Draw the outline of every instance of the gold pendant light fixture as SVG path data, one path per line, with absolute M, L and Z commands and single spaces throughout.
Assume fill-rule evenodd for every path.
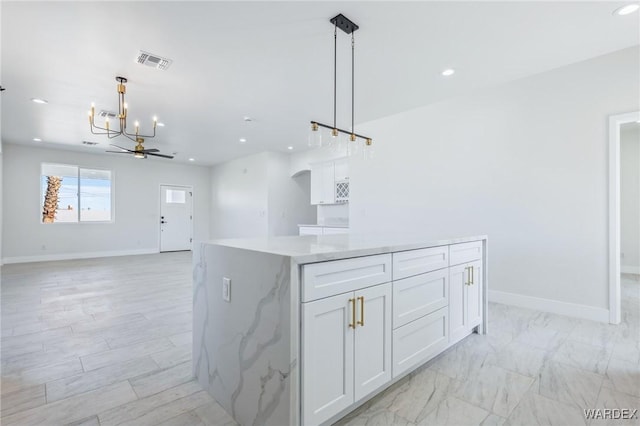
M 140 138 L 144 138 L 148 139 L 156 136 L 157 117 L 153 117 L 153 134 L 147 135 L 140 133 L 140 126 L 138 120 L 134 124 L 134 132 L 127 131 L 128 106 L 125 100 L 127 78 L 118 76 L 116 78 L 117 83 L 118 103 L 118 112 L 116 116 L 117 122 L 117 130 L 110 127 L 109 116 L 107 112 L 105 116 L 104 128 L 95 124 L 95 107 L 93 103 L 89 112 L 89 120 L 91 133 L 98 135 L 106 135 L 110 138 L 114 138 L 120 136 L 124 136 L 137 143 Z
M 355 81 L 354 75 L 355 61 L 355 45 L 354 32 L 359 29 L 359 26 L 341 14 L 340 14 L 329 20 L 334 26 L 334 98 L 333 125 L 324 124 L 317 121 L 311 121 L 311 128 L 309 138 L 309 147 L 321 147 L 326 146 L 340 150 L 341 147 L 346 147 L 349 156 L 353 156 L 363 153 L 365 158 L 370 158 L 372 154 L 372 138 L 367 136 L 355 133 L 354 122 L 355 111 L 354 107 Z M 337 29 L 339 28 L 347 34 L 351 34 L 351 78 L 351 131 L 342 129 L 337 127 L 336 113 L 337 99 Z M 325 128 L 330 132 L 322 132 Z

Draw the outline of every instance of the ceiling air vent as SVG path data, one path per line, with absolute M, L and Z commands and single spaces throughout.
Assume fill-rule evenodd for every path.
M 99 144 L 97 142 L 87 141 L 82 141 L 82 144 L 90 146 L 94 146 Z
M 103 118 L 107 118 L 107 117 L 111 119 L 114 118 L 116 118 L 117 114 L 116 113 L 111 111 L 101 110 L 98 114 L 98 116 Z
M 167 70 L 172 63 L 171 59 L 161 57 L 161 56 L 149 53 L 141 50 L 138 55 L 136 61 L 137 63 L 156 68 L 162 70 Z

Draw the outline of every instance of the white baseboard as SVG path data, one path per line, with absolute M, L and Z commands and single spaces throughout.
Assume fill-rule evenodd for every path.
M 640 274 L 640 266 L 623 266 L 625 265 L 621 266 L 621 273 L 632 274 Z
M 609 310 L 604 308 L 600 308 L 549 299 L 504 292 L 493 290 L 489 290 L 489 301 L 531 309 L 572 317 L 600 322 L 609 323 Z
M 1 260 L 3 264 L 27 263 L 34 262 L 56 261 L 65 260 L 69 260 L 95 258 L 105 257 L 126 256 L 133 255 L 152 254 L 159 253 L 159 249 L 134 249 L 132 250 L 121 250 L 109 251 L 91 252 L 69 253 L 26 256 L 6 257 Z

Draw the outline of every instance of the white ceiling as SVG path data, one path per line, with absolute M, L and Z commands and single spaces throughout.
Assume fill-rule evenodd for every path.
M 178 152 L 175 162 L 195 158 L 195 164 L 213 164 L 252 153 L 268 150 L 306 149 L 309 120 L 332 122 L 333 28 L 328 19 L 341 12 L 361 26 L 356 35 L 356 123 L 369 120 L 639 44 L 639 13 L 624 17 L 612 16 L 612 11 L 626 2 L 201 2 L 2 2 L 1 19 L 2 93 L 2 142 L 38 145 L 102 153 L 109 147 L 105 137 L 90 135 L 86 113 L 92 100 L 98 109 L 117 109 L 115 75 L 128 77 L 127 95 L 131 120 L 138 118 L 144 128 L 155 114 L 166 126 L 145 147 Z M 350 121 L 350 44 L 348 35 L 339 32 L 339 58 L 338 125 L 347 129 Z M 133 63 L 140 48 L 175 60 L 166 72 Z M 458 70 L 454 76 L 445 79 L 439 73 L 450 66 Z M 33 104 L 30 98 L 47 98 L 48 105 Z M 95 148 L 81 145 L 83 140 L 100 142 Z M 115 143 L 132 147 L 132 142 L 119 138 Z M 243 116 L 253 117 L 253 123 L 244 123 Z M 241 136 L 249 141 L 239 144 Z M 32 142 L 35 136 L 44 142 Z

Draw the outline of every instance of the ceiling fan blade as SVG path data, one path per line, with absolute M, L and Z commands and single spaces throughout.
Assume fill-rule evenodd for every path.
M 174 157 L 169 155 L 159 154 L 149 152 L 148 155 L 156 156 L 164 158 L 173 159 Z
M 159 152 L 159 150 L 157 149 L 144 149 L 138 152 L 142 152 L 147 153 L 155 152 Z
M 135 152 L 133 151 L 114 144 L 109 144 L 112 146 L 122 150 L 122 151 Z
M 115 153 L 132 154 L 135 152 L 131 151 L 112 151 L 108 150 L 104 152 Z

